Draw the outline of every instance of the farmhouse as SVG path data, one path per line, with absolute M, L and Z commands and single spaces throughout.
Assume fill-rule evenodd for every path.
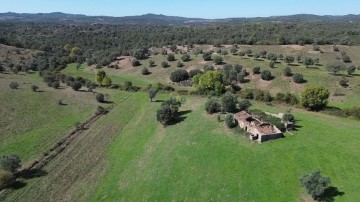
M 284 137 L 283 136 L 282 132 L 275 126 L 269 123 L 266 123 L 261 121 L 247 112 L 246 111 L 242 111 L 240 112 L 235 114 L 234 117 L 238 122 L 240 127 L 251 134 L 250 137 L 251 140 L 257 141 L 260 143 L 266 141 L 276 139 Z

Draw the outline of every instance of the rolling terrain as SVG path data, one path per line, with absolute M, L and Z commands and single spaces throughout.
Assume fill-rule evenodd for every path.
M 0 199 L 6 201 L 50 201 L 54 200 L 79 201 L 114 201 L 187 200 L 206 201 L 210 200 L 241 201 L 295 201 L 308 200 L 300 186 L 299 177 L 319 167 L 326 176 L 331 176 L 333 186 L 337 188 L 340 194 L 335 196 L 337 201 L 349 201 L 360 197 L 355 186 L 360 179 L 357 173 L 360 154 L 356 149 L 358 144 L 357 132 L 360 128 L 357 121 L 294 108 L 293 112 L 297 121 L 297 131 L 286 134 L 286 138 L 259 145 L 249 141 L 239 132 L 227 129 L 223 123 L 217 121 L 215 116 L 207 115 L 204 109 L 205 98 L 197 96 L 186 96 L 186 101 L 180 108 L 183 117 L 180 123 L 165 128 L 155 120 L 155 113 L 162 102 L 150 102 L 147 93 L 141 92 L 132 93 L 123 91 L 100 88 L 95 91 L 108 94 L 114 107 L 109 113 L 98 120 L 82 133 L 58 156 L 43 168 L 43 175 L 35 178 L 21 179 L 22 186 L 4 191 L 0 195 Z M 18 153 L 25 163 L 37 157 L 70 130 L 76 122 L 84 120 L 94 112 L 97 106 L 93 93 L 75 92 L 64 86 L 57 91 L 43 84 L 38 74 L 1 74 L 2 102 L 5 110 L 1 110 L 1 115 L 8 118 L 3 121 L 6 132 L 1 137 L 3 145 L 0 154 Z M 159 66 L 149 69 L 154 73 L 144 77 L 140 73 L 142 67 L 122 67 L 118 69 L 105 69 L 116 84 L 129 80 L 140 86 L 162 82 L 166 83 L 170 72 L 177 68 L 174 61 L 171 68 L 164 69 Z M 318 69 L 307 69 L 302 66 L 294 66 L 294 71 L 301 71 L 308 81 L 305 85 L 328 82 L 324 78 L 333 78 L 320 65 Z M 228 63 L 240 63 L 250 70 L 255 65 L 270 69 L 266 61 L 255 61 L 251 58 L 227 55 L 224 60 Z M 78 72 L 75 67 L 70 65 L 63 72 L 68 74 L 93 79 L 95 72 L 91 72 L 91 67 L 83 66 Z M 253 102 L 253 109 L 259 109 L 270 112 L 285 112 L 288 106 L 268 106 L 261 103 Z M 196 57 L 192 55 L 193 60 L 185 64 L 185 70 L 204 66 L 201 56 Z M 274 78 L 268 88 L 285 90 L 290 87 L 276 82 L 278 78 Z M 341 106 L 354 106 L 356 97 L 346 94 L 347 101 L 337 104 Z M 17 81 L 21 84 L 19 90 L 11 90 L 8 86 L 9 81 Z M 271 71 L 280 74 L 285 65 L 279 62 Z M 42 92 L 31 92 L 30 84 L 37 84 Z M 168 99 L 170 94 L 158 94 L 156 99 L 160 101 Z M 282 51 L 284 47 L 273 46 L 267 50 L 275 52 Z M 160 55 L 153 57 L 157 64 L 165 58 Z M 321 60 L 332 58 L 332 54 L 323 53 Z M 61 107 L 57 103 L 58 99 L 63 99 L 67 105 Z M 346 50 L 350 54 L 355 54 L 357 46 Z M 252 88 L 259 84 L 250 81 L 247 85 Z M 264 49 L 253 45 L 251 49 L 255 51 Z M 358 77 L 354 76 L 352 83 L 358 82 Z M 326 53 L 328 48 L 321 47 Z M 355 56 L 353 63 L 358 64 Z M 17 124 L 11 124 L 15 118 Z M 148 61 L 141 61 L 145 66 Z

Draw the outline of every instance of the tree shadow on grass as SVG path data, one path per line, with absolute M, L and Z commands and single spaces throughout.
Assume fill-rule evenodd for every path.
M 111 101 L 103 101 L 102 103 L 107 104 L 111 104 L 115 102 Z
M 27 171 L 23 173 L 22 173 L 21 177 L 25 179 L 39 178 L 40 177 L 45 176 L 49 173 L 48 172 L 42 169 L 34 169 Z
M 26 186 L 27 184 L 28 183 L 21 181 L 17 180 L 8 187 L 14 190 L 17 190 L 22 188 Z
M 339 191 L 337 187 L 329 186 L 331 187 L 326 188 L 324 192 L 318 199 L 320 201 L 331 202 L 335 201 L 335 197 L 344 195 L 345 193 L 341 191 Z
M 167 125 L 170 125 L 168 126 L 175 125 L 184 121 L 186 121 L 184 120 L 188 117 L 184 116 L 185 115 L 192 112 L 192 110 L 186 110 L 184 111 L 180 111 L 179 113 L 179 117 L 173 122 Z
M 163 100 L 156 100 L 152 102 L 160 103 L 163 103 L 165 101 Z

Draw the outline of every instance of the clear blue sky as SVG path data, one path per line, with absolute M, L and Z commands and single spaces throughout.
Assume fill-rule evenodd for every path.
M 0 12 L 40 13 L 57 12 L 61 12 L 77 14 L 117 16 L 122 16 L 139 15 L 149 13 L 162 14 L 174 16 L 213 18 L 240 17 L 258 17 L 279 15 L 300 14 L 336 15 L 355 14 L 360 14 L 360 0 L 253 0 L 162 0 L 0 0 Z

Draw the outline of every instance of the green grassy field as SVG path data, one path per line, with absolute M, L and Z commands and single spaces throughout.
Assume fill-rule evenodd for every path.
M 73 127 L 76 122 L 82 121 L 96 111 L 96 102 L 92 95 L 85 93 L 79 93 L 75 96 L 74 92 L 68 89 L 62 89 L 56 90 L 48 87 L 39 79 L 37 75 L 10 75 L 0 74 L 0 103 L 1 107 L 0 112 L 1 116 L 0 127 L 1 131 L 0 136 L 0 155 L 10 154 L 15 153 L 19 155 L 24 162 L 35 158 L 48 149 L 60 139 Z M 16 80 L 19 84 L 19 89 L 13 90 L 9 88 L 9 83 Z M 30 87 L 34 84 L 39 86 L 41 92 L 33 92 Z M 58 100 L 62 100 L 67 106 L 62 106 L 58 104 Z
M 186 103 L 181 107 L 181 111 L 187 111 L 182 122 L 175 125 L 164 128 L 155 120 L 155 113 L 161 103 L 150 103 L 146 93 L 131 93 L 108 90 L 114 102 L 120 103 L 109 114 L 103 117 L 81 135 L 72 145 L 45 168 L 48 174 L 42 177 L 28 180 L 25 187 L 8 193 L 4 201 L 41 201 L 58 200 L 81 201 L 205 201 L 213 200 L 222 201 L 301 201 L 304 195 L 298 179 L 304 174 L 318 168 L 322 170 L 323 174 L 331 177 L 332 185 L 346 194 L 336 197 L 336 201 L 352 201 L 360 197 L 356 187 L 360 177 L 357 172 L 360 167 L 360 153 L 357 149 L 359 142 L 357 134 L 360 128 L 358 121 L 333 117 L 324 114 L 295 110 L 294 113 L 300 128 L 291 135 L 287 133 L 286 138 L 261 144 L 254 143 L 229 130 L 213 116 L 207 115 L 204 110 L 204 98 L 188 97 Z M 256 102 L 253 107 L 272 112 L 284 112 L 286 108 L 266 106 Z M 161 100 L 167 99 L 169 95 L 163 94 L 157 98 Z

